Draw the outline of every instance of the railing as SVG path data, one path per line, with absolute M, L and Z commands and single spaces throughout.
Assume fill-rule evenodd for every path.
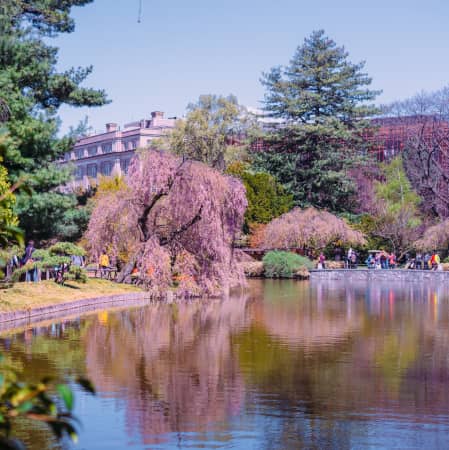
M 117 276 L 118 272 L 118 268 L 87 268 L 86 270 L 88 274 L 89 277 L 96 278 L 106 279 L 111 280 L 115 280 Z

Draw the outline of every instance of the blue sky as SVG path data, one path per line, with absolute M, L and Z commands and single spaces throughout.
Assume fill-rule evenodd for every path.
M 189 102 L 195 101 L 200 94 L 235 94 L 243 105 L 259 107 L 265 91 L 259 81 L 261 73 L 276 65 L 288 63 L 296 48 L 312 31 L 321 28 L 340 45 L 344 45 L 354 62 L 366 60 L 366 70 L 373 79 L 372 88 L 384 90 L 378 101 L 385 102 L 410 96 L 421 90 L 435 90 L 449 83 L 449 2 L 445 0 L 374 0 L 257 0 L 143 0 L 142 23 L 137 23 L 139 0 L 95 0 L 93 4 L 72 10 L 77 25 L 75 32 L 52 40 L 60 48 L 59 67 L 94 65 L 94 71 L 85 84 L 105 89 L 113 103 L 101 108 L 60 108 L 63 132 L 87 115 L 94 130 L 102 130 L 107 121 L 123 123 L 149 116 L 151 110 L 163 110 L 169 116 L 181 116 Z

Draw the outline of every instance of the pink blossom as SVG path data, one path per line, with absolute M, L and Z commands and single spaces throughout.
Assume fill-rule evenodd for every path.
M 234 239 L 241 229 L 247 204 L 244 187 L 239 180 L 221 173 L 199 162 L 184 161 L 170 153 L 157 151 L 146 151 L 133 160 L 127 179 L 127 188 L 104 196 L 98 202 L 93 212 L 86 236 L 92 254 L 96 255 L 105 247 L 111 256 L 124 259 L 128 262 L 118 279 L 129 282 L 132 269 L 136 268 L 142 285 L 158 292 L 174 284 L 184 295 L 218 295 L 243 282 L 243 273 L 234 260 L 233 249 Z

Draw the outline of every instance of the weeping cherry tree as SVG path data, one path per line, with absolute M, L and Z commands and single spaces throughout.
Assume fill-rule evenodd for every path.
M 218 295 L 244 282 L 243 273 L 234 261 L 233 246 L 234 239 L 241 229 L 247 204 L 244 187 L 239 180 L 221 173 L 199 162 L 181 159 L 171 153 L 153 150 L 143 152 L 136 157 L 129 170 L 126 186 L 114 192 L 106 193 L 98 201 L 91 218 L 86 236 L 92 256 L 96 256 L 105 248 L 112 257 L 123 258 L 127 262 L 119 275 L 119 281 L 128 282 L 137 277 L 139 283 L 156 292 L 175 286 L 183 295 Z

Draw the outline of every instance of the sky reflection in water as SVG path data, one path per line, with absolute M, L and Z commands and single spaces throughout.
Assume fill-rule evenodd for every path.
M 365 283 L 265 281 L 254 280 L 246 293 L 224 300 L 200 301 L 102 312 L 58 322 L 44 322 L 31 329 L 1 333 L 1 345 L 11 363 L 32 380 L 54 372 L 63 377 L 83 374 L 91 378 L 100 393 L 95 399 L 77 393 L 76 411 L 84 422 L 78 449 L 228 448 L 282 449 L 307 448 L 449 448 L 449 295 L 443 285 Z M 45 431 L 33 429 L 26 423 L 19 424 L 20 433 L 31 449 L 58 448 Z

